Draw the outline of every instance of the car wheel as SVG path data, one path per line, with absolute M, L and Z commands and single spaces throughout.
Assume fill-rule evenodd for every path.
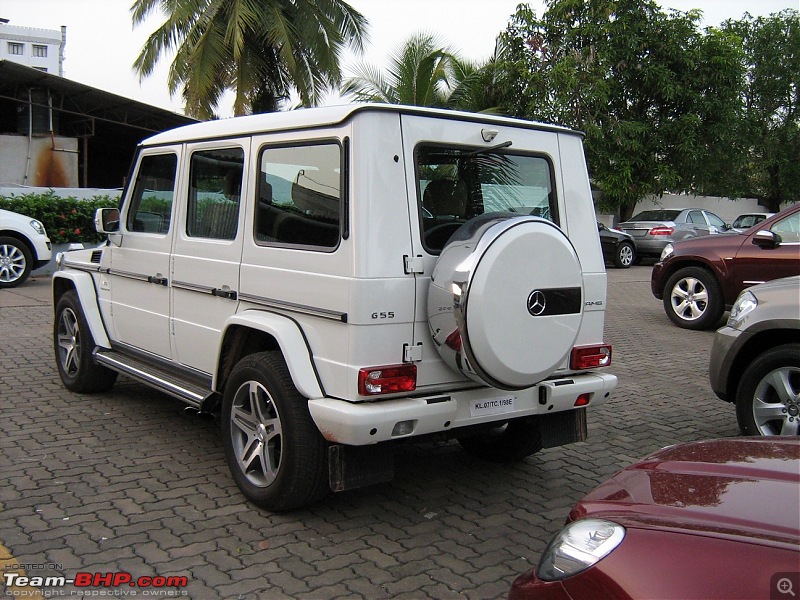
M 480 459 L 498 463 L 518 461 L 537 452 L 542 449 L 542 439 L 538 420 L 534 416 L 512 420 L 486 431 L 458 438 L 458 442 L 466 451 Z
M 327 444 L 316 427 L 309 413 L 307 401 L 295 387 L 281 353 L 271 351 L 246 356 L 235 366 L 225 387 L 222 415 L 223 438 L 227 461 L 235 481 L 246 497 L 255 504 L 273 511 L 285 511 L 301 507 L 321 499 L 329 490 L 327 466 Z
M 721 290 L 714 276 L 707 270 L 697 267 L 688 267 L 679 270 L 669 278 L 664 289 L 663 300 L 664 307 L 667 315 L 673 323 L 682 328 L 698 330 L 712 328 L 717 324 L 724 311 Z
M 10 288 L 22 284 L 28 277 L 31 270 L 33 261 L 31 252 L 25 243 L 13 237 L 0 237 L 0 288 Z
M 737 390 L 736 399 L 737 418 L 741 434 L 750 436 L 798 435 L 800 419 L 800 344 L 794 343 L 776 347 L 759 355 L 745 370 Z
M 614 263 L 617 268 L 629 268 L 634 262 L 636 258 L 634 246 L 627 242 L 623 242 L 617 247 L 614 259 Z
M 61 296 L 56 305 L 53 340 L 56 362 L 60 377 L 66 388 L 74 392 L 83 393 L 102 392 L 112 387 L 118 376 L 117 372 L 95 363 L 92 356 L 95 344 L 75 291 L 68 291 Z

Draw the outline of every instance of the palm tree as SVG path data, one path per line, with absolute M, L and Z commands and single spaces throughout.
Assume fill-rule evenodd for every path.
M 362 51 L 367 25 L 365 18 L 342 0 L 135 0 L 131 10 L 134 26 L 142 23 L 152 11 L 160 7 L 167 20 L 148 38 L 134 64 L 135 71 L 143 78 L 151 74 L 158 61 L 164 54 L 175 53 L 169 72 L 168 83 L 171 94 L 181 89 L 187 113 L 200 118 L 211 118 L 225 90 L 235 90 L 234 115 L 241 115 L 258 108 L 274 108 L 296 88 L 303 105 L 315 105 L 327 90 L 339 85 L 342 75 L 338 60 L 345 46 L 350 45 L 357 51 Z
M 362 63 L 355 68 L 356 75 L 346 80 L 342 91 L 342 95 L 352 95 L 357 101 L 424 106 L 445 106 L 452 78 L 453 54 L 446 48 L 442 47 L 434 36 L 424 33 L 419 33 L 411 36 L 390 58 L 390 64 L 385 74 L 373 66 Z
M 342 91 L 342 95 L 352 95 L 357 101 L 442 107 L 478 112 L 499 112 L 500 101 L 498 79 L 502 76 L 501 66 L 503 49 L 498 39 L 494 55 L 484 64 L 465 61 L 430 34 L 418 33 L 410 37 L 390 58 L 390 65 L 385 74 L 376 68 L 366 64 L 357 65 L 355 76 L 346 80 Z

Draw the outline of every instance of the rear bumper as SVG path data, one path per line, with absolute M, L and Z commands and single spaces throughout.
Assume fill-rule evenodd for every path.
M 507 391 L 490 388 L 483 388 L 419 397 L 357 403 L 328 398 L 309 400 L 309 409 L 314 422 L 324 437 L 331 442 L 350 445 L 362 445 L 449 431 L 457 428 L 534 415 L 546 414 L 575 409 L 575 401 L 581 394 L 589 394 L 589 407 L 603 404 L 617 386 L 616 375 L 591 372 L 544 381 L 532 388 L 516 391 Z M 399 423 L 405 424 L 402 428 L 397 428 Z

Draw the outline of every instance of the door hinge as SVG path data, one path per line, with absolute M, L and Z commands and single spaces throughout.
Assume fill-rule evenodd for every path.
M 424 261 L 423 256 L 420 255 L 411 257 L 412 256 L 404 255 L 404 265 L 406 274 L 420 274 L 424 273 Z
M 423 346 L 421 342 L 415 345 L 409 344 L 403 344 L 403 362 L 418 362 L 422 361 L 423 355 Z

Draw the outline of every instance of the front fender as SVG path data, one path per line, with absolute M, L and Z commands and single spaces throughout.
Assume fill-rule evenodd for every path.
M 230 328 L 238 326 L 259 331 L 272 336 L 276 341 L 283 355 L 295 386 L 302 395 L 310 399 L 324 397 L 318 376 L 314 368 L 312 354 L 304 335 L 295 321 L 282 315 L 255 310 L 246 310 L 227 319 L 220 337 L 220 347 L 217 355 L 222 356 L 222 346 L 225 342 Z M 214 375 L 213 388 L 217 389 L 220 372 L 219 366 Z
M 97 300 L 97 293 L 91 273 L 65 270 L 53 273 L 52 289 L 53 295 L 53 306 L 55 307 L 61 294 L 68 289 L 75 289 L 92 336 L 96 345 L 108 349 L 112 347 L 104 325 Z

